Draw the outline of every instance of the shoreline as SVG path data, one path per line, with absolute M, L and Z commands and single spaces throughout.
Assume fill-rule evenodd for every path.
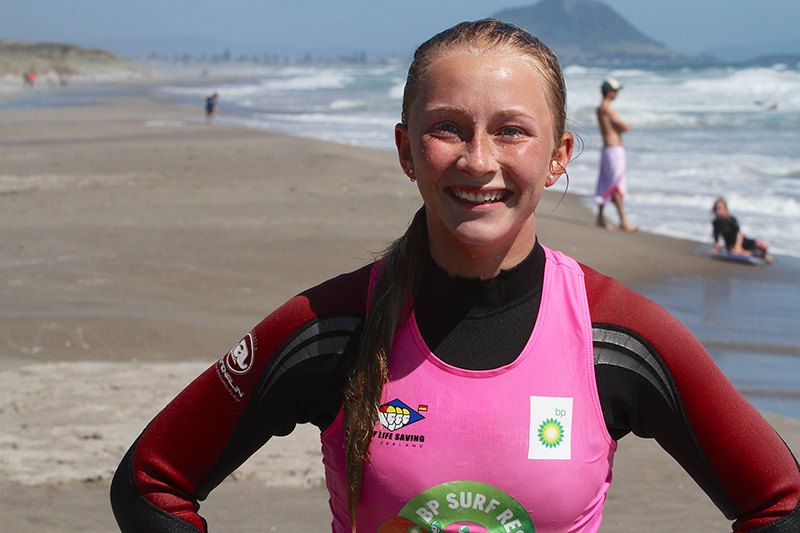
M 205 366 L 210 366 L 271 310 L 304 289 L 362 265 L 403 232 L 420 202 L 414 186 L 403 176 L 394 154 L 232 126 L 203 124 L 203 107 L 182 105 L 134 94 L 104 97 L 91 106 L 0 110 L 0 217 L 7 238 L 0 245 L 0 336 L 5 340 L 0 353 L 0 496 L 0 510 L 19 531 L 113 531 L 107 495 L 109 476 L 124 451 L 155 412 Z M 677 277 L 696 276 L 764 283 L 780 271 L 710 261 L 694 242 L 643 233 L 610 232 L 594 228 L 594 216 L 576 195 L 547 192 L 538 210 L 537 231 L 541 242 L 635 288 Z M 318 438 L 303 430 L 264 448 L 268 451 L 214 493 L 207 506 L 213 527 L 243 530 L 264 528 L 265 518 L 287 513 L 309 519 L 292 527 L 303 532 L 329 526 L 327 495 L 319 489 Z M 728 524 L 676 464 L 653 443 L 631 437 L 622 440 L 602 531 L 672 531 L 674 523 L 690 524 L 688 531 L 707 531 Z M 800 421 L 768 415 L 792 448 L 800 451 Z

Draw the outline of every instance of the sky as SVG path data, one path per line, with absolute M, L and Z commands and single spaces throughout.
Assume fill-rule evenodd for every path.
M 458 22 L 490 16 L 502 9 L 535 4 L 537 0 L 228 0 L 138 0 L 134 2 L 117 2 L 110 0 L 0 0 L 0 39 L 61 42 L 102 48 L 130 57 L 136 49 L 141 58 L 154 51 L 162 55 L 220 53 L 227 47 L 234 56 L 259 54 L 332 56 L 365 52 L 369 56 L 409 56 L 417 45 L 434 34 Z M 668 1 L 628 0 L 603 0 L 644 34 L 681 53 L 693 55 L 726 48 L 779 52 L 800 54 L 800 11 L 797 0 L 672 0 Z M 176 46 L 194 48 L 177 51 Z M 153 50 L 140 50 L 145 45 Z

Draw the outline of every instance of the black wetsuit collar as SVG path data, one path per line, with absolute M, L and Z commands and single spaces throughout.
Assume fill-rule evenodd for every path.
M 428 255 L 420 291 L 414 304 L 418 327 L 427 345 L 441 359 L 454 366 L 471 369 L 487 369 L 502 366 L 514 360 L 527 343 L 538 313 L 543 281 L 545 259 L 544 250 L 537 242 L 528 257 L 518 265 L 502 272 L 494 278 L 486 280 L 451 277 Z

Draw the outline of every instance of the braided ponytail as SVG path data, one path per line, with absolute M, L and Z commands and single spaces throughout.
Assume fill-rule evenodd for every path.
M 370 307 L 362 333 L 355 363 L 345 395 L 345 438 L 348 490 L 348 501 L 352 528 L 355 532 L 356 511 L 360 494 L 368 447 L 372 436 L 380 402 L 383 385 L 388 381 L 388 360 L 394 336 L 397 330 L 409 317 L 411 310 L 410 306 L 421 281 L 428 245 L 425 205 L 416 212 L 406 233 L 389 247 L 384 256 L 384 264 L 373 290 Z

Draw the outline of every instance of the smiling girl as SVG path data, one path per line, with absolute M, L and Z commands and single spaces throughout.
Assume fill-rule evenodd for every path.
M 597 532 L 618 440 L 629 433 L 657 440 L 691 475 L 739 531 L 800 531 L 800 473 L 795 459 L 780 437 L 726 380 L 697 340 L 665 310 L 612 280 L 537 242 L 534 214 L 543 191 L 564 175 L 574 147 L 572 135 L 566 131 L 566 93 L 560 66 L 551 51 L 528 32 L 494 19 L 456 25 L 421 45 L 410 68 L 396 140 L 401 168 L 419 189 L 423 203 L 406 232 L 378 261 L 297 295 L 258 324 L 234 349 L 198 378 L 151 422 L 120 464 L 112 486 L 113 508 L 122 531 L 207 531 L 196 504 L 272 436 L 289 434 L 297 423 L 312 423 L 320 429 L 334 532 L 392 533 L 458 531 Z

